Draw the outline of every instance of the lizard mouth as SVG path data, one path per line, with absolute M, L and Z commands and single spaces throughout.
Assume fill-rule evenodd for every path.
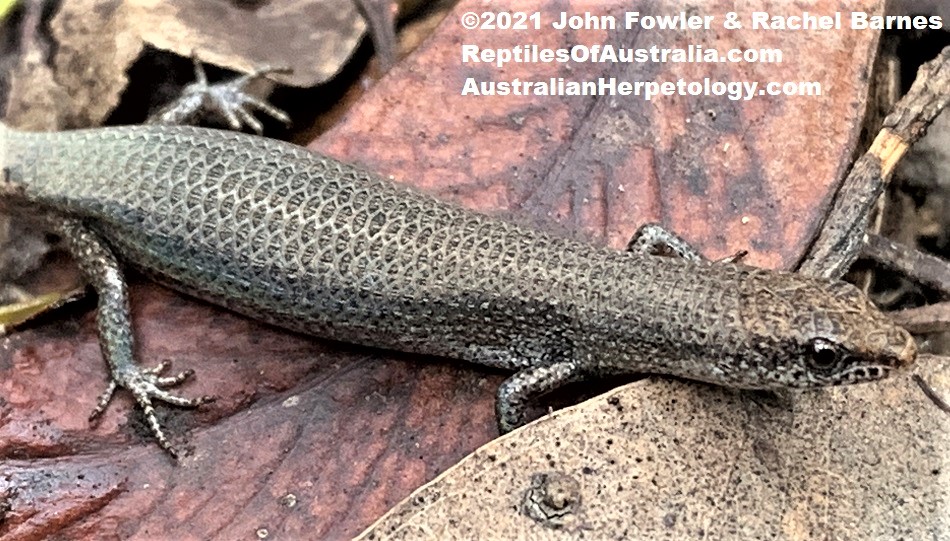
M 853 368 L 845 372 L 831 384 L 835 386 L 875 381 L 886 378 L 890 373 L 893 368 L 883 365 L 877 366 L 865 366 Z

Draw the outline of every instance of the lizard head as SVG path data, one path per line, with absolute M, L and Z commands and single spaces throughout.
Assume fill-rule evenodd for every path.
M 894 323 L 871 303 L 861 291 L 852 285 L 841 281 L 807 277 L 795 274 L 760 271 L 752 273 L 742 289 L 743 325 L 756 345 L 752 364 L 760 369 L 759 378 L 770 383 L 762 387 L 820 387 L 869 381 L 883 378 L 896 369 L 914 362 L 917 353 L 916 342 L 908 332 Z

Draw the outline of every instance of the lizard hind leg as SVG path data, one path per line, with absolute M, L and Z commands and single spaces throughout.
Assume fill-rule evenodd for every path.
M 104 411 L 118 387 L 127 388 L 143 411 L 147 424 L 160 446 L 176 458 L 177 452 L 165 435 L 157 418 L 152 403 L 153 399 L 184 407 L 195 407 L 211 401 L 211 396 L 188 399 L 171 394 L 163 388 L 179 384 L 191 376 L 191 372 L 187 371 L 171 376 L 161 376 L 168 363 L 163 363 L 156 368 L 146 369 L 136 364 L 133 353 L 133 339 L 127 287 L 124 280 L 117 260 L 103 240 L 80 221 L 72 218 L 57 217 L 49 220 L 51 229 L 62 236 L 65 246 L 76 258 L 81 269 L 98 294 L 98 304 L 96 317 L 100 346 L 104 357 L 108 364 L 111 376 L 106 390 L 100 397 L 90 418 L 96 418 Z
M 496 410 L 500 433 L 505 434 L 524 424 L 529 403 L 538 397 L 566 384 L 580 380 L 583 374 L 580 365 L 575 361 L 560 361 L 549 364 L 528 367 L 516 373 L 503 382 L 497 391 Z

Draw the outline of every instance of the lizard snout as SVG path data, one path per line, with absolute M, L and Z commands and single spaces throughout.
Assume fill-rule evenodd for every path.
M 880 329 L 868 335 L 866 343 L 871 357 L 882 363 L 894 368 L 899 368 L 909 365 L 915 361 L 917 356 L 917 343 L 911 334 L 901 327 L 891 326 L 890 330 Z
M 904 344 L 897 350 L 898 352 L 896 357 L 898 368 L 912 364 L 916 360 L 917 354 L 917 344 L 912 335 L 905 330 L 901 329 L 900 330 L 904 338 Z

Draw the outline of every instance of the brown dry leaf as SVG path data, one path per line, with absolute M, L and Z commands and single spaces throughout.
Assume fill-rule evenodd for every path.
M 84 419 L 105 380 L 91 315 L 15 335 L 0 352 L 0 441 L 3 458 L 0 487 L 9 508 L 0 534 L 76 538 L 240 538 L 265 530 L 295 538 L 342 538 L 356 534 L 411 491 L 494 437 L 493 394 L 504 375 L 484 368 L 309 339 L 268 328 L 147 284 L 133 290 L 134 319 L 144 365 L 170 357 L 178 368 L 195 368 L 197 378 L 182 390 L 189 395 L 216 394 L 219 401 L 194 413 L 161 408 L 168 432 L 193 451 L 178 468 L 172 465 L 148 436 L 126 398 L 112 407 L 96 430 L 90 430 Z M 480 0 L 463 1 L 419 52 L 382 79 L 340 126 L 315 144 L 326 151 L 481 210 L 513 212 L 519 220 L 576 230 L 598 242 L 620 247 L 642 222 L 660 219 L 716 257 L 747 247 L 758 264 L 788 266 L 817 228 L 833 189 L 847 167 L 861 126 L 868 71 L 878 38 L 875 33 L 713 33 L 544 32 L 491 34 L 481 45 L 565 47 L 581 42 L 641 46 L 703 42 L 722 47 L 781 47 L 788 56 L 781 65 L 577 64 L 509 65 L 499 77 L 541 79 L 549 77 L 596 78 L 603 75 L 629 79 L 832 80 L 834 90 L 819 98 L 757 98 L 745 103 L 719 98 L 668 98 L 647 103 L 638 98 L 463 97 L 458 94 L 466 78 L 491 76 L 492 68 L 459 65 L 459 44 L 473 38 L 457 25 L 462 12 L 485 9 Z M 734 415 L 762 441 L 782 442 L 781 426 L 755 410 L 722 407 L 723 416 Z M 633 6 L 617 2 L 552 1 L 535 4 L 549 19 L 561 11 L 619 13 Z M 855 6 L 828 0 L 808 6 L 815 12 L 848 11 Z M 689 423 L 674 410 L 653 421 L 670 429 Z M 650 400 L 670 393 L 675 384 L 645 383 Z M 683 5 L 669 1 L 650 4 L 650 12 L 680 12 Z M 724 0 L 702 6 L 711 15 L 733 10 L 734 4 Z M 821 417 L 820 407 L 797 401 L 790 411 Z M 690 451 L 681 442 L 659 441 L 671 456 Z M 675 383 L 715 403 L 715 390 Z M 708 495 L 693 494 L 683 501 L 699 513 Z M 710 444 L 700 452 L 730 457 L 731 450 Z M 649 502 L 635 496 L 638 513 L 650 513 Z M 841 439 L 860 455 L 860 437 Z M 859 430 L 845 422 L 833 424 L 836 432 Z M 826 450 L 830 432 L 815 439 Z M 867 2 L 864 10 L 880 11 L 880 3 Z M 867 386 L 864 392 L 882 392 L 889 387 Z M 736 496 L 736 510 L 752 505 Z M 805 467 L 789 457 L 787 468 Z
M 362 540 L 455 539 L 652 539 L 943 539 L 950 533 L 950 452 L 950 417 L 933 406 L 907 374 L 879 384 L 776 396 L 756 395 L 707 386 L 654 379 L 634 383 L 552 415 L 521 430 L 487 444 L 405 500 L 358 538 Z M 567 491 L 531 485 L 537 478 L 574 480 Z M 928 377 L 950 377 L 950 361 L 922 368 Z
M 185 56 L 196 50 L 204 61 L 239 71 L 248 72 L 263 65 L 286 67 L 293 69 L 290 75 L 278 77 L 282 82 L 299 87 L 310 87 L 324 82 L 336 75 L 358 45 L 366 30 L 366 25 L 353 0 L 276 0 L 252 3 L 252 7 L 242 8 L 239 2 L 196 0 L 126 0 L 132 13 L 131 30 L 147 44 Z
M 120 30 L 125 27 L 125 11 L 112 0 L 75 0 L 62 3 L 59 14 L 46 27 L 40 2 L 25 3 L 17 62 L 9 74 L 10 86 L 5 107 L 4 123 L 26 130 L 55 130 L 71 127 L 86 127 L 98 124 L 115 106 L 126 83 L 124 72 L 141 50 L 141 44 L 134 46 Z
M 274 0 L 243 9 L 238 2 L 198 0 L 68 0 L 58 4 L 58 10 L 49 24 L 49 36 L 37 28 L 35 34 L 42 43 L 42 51 L 32 42 L 28 50 L 22 51 L 19 64 L 10 77 L 12 83 L 5 122 L 22 129 L 49 130 L 90 127 L 100 124 L 116 106 L 127 84 L 126 71 L 147 45 L 188 56 L 196 50 L 203 61 L 246 72 L 265 65 L 293 68 L 293 74 L 279 77 L 286 84 L 304 87 L 314 86 L 333 77 L 350 57 L 365 33 L 365 25 L 351 0 Z

